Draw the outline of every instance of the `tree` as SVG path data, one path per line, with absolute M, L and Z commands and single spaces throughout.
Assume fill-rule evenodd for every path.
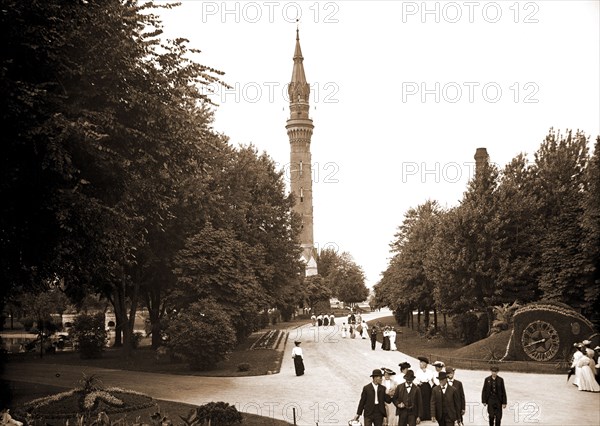
M 339 262 L 336 268 L 328 274 L 329 284 L 333 295 L 346 304 L 351 304 L 365 301 L 368 296 L 369 292 L 365 284 L 365 278 L 363 270 L 355 263 L 352 257 L 348 252 L 344 252 L 339 258 Z
M 304 277 L 304 291 L 306 304 L 310 307 L 312 312 L 315 312 L 317 305 L 321 302 L 326 302 L 329 306 L 329 300 L 331 296 L 331 291 L 325 282 L 323 278 L 319 275 L 313 275 L 315 276 Z
M 582 249 L 584 231 L 582 227 L 584 196 L 587 190 L 586 177 L 586 170 L 588 159 L 587 139 L 581 131 L 573 135 L 570 131 L 565 136 L 551 130 L 535 154 L 535 159 L 532 169 L 537 201 L 539 202 L 538 218 L 545 226 L 545 232 L 539 235 L 538 244 L 540 249 L 541 269 L 539 286 L 544 298 L 549 300 L 560 301 L 576 308 L 582 308 L 585 304 L 586 279 L 584 275 L 586 256 Z
M 582 304 L 583 313 L 592 318 L 598 327 L 600 320 L 598 316 L 598 306 L 600 306 L 600 135 L 596 140 L 593 154 L 588 165 L 586 179 L 588 187 L 583 197 L 583 212 L 581 224 L 584 232 L 584 236 L 581 243 L 581 252 L 586 254 L 584 266 L 584 300 Z
M 213 367 L 227 356 L 236 342 L 235 331 L 230 325 L 230 317 L 222 310 L 220 305 L 211 299 L 204 299 L 190 305 L 170 319 L 166 332 L 168 337 L 168 346 L 173 353 L 184 357 L 189 363 L 191 370 L 207 370 Z

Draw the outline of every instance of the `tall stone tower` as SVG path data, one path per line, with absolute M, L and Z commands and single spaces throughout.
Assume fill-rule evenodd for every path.
M 474 157 L 476 163 L 475 168 L 475 176 L 489 161 L 489 156 L 486 148 L 482 147 L 483 148 L 477 148 Z
M 313 224 L 312 168 L 310 146 L 314 126 L 309 116 L 309 103 L 310 87 L 307 82 L 303 65 L 303 58 L 299 38 L 299 30 L 297 30 L 295 50 L 293 60 L 293 69 L 292 76 L 288 91 L 290 102 L 290 117 L 287 121 L 286 127 L 290 143 L 290 181 L 291 191 L 295 197 L 294 211 L 298 213 L 302 219 L 300 238 L 302 249 L 302 257 L 306 264 L 306 276 L 317 275 L 317 265 L 314 257 Z

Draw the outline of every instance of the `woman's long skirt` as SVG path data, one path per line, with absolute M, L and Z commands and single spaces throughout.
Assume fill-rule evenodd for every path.
M 295 356 L 294 359 L 294 363 L 296 375 L 299 376 L 303 375 L 305 370 L 305 369 L 302 356 Z
M 422 405 L 423 407 L 422 411 L 423 417 L 422 415 L 421 420 L 431 420 L 430 404 L 429 403 L 431 396 L 431 385 L 428 383 L 422 383 L 419 387 L 421 391 L 421 395 L 423 403 Z

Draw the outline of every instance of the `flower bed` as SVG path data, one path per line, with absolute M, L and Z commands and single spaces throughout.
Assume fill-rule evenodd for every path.
M 279 338 L 282 331 L 280 330 L 270 330 L 266 332 L 258 339 L 251 345 L 250 350 L 261 349 L 273 349 L 277 343 Z
M 73 418 L 83 413 L 93 415 L 103 412 L 108 414 L 129 412 L 153 406 L 153 399 L 146 395 L 136 392 L 113 387 L 89 392 L 79 388 L 31 401 L 25 404 L 14 413 L 20 417 L 24 417 L 28 415 L 34 418 L 61 419 Z

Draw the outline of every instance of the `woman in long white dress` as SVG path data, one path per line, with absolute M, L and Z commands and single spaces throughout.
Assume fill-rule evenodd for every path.
M 341 336 L 342 338 L 346 338 L 347 336 L 347 330 L 346 323 L 343 323 L 342 326 L 341 332 Z
M 578 383 L 578 390 L 583 391 L 600 392 L 600 385 L 596 381 L 595 376 L 593 373 L 591 366 L 594 362 L 586 355 L 582 354 L 582 356 L 580 357 L 577 365 L 580 369 L 580 375 Z
M 573 355 L 571 368 L 574 368 L 575 372 L 575 377 L 573 381 L 573 385 L 577 386 L 579 385 L 579 381 L 581 374 L 581 369 L 578 365 L 579 361 L 583 355 L 581 348 L 584 346 L 580 343 L 576 343 L 574 346 L 577 348 L 574 354 Z
M 362 339 L 368 339 L 369 337 L 368 329 L 369 329 L 368 325 L 367 325 L 366 321 L 363 320 L 362 323 L 362 328 L 361 335 Z
M 391 351 L 395 351 L 397 350 L 396 341 L 396 332 L 395 328 L 392 327 L 389 332 L 390 348 Z

